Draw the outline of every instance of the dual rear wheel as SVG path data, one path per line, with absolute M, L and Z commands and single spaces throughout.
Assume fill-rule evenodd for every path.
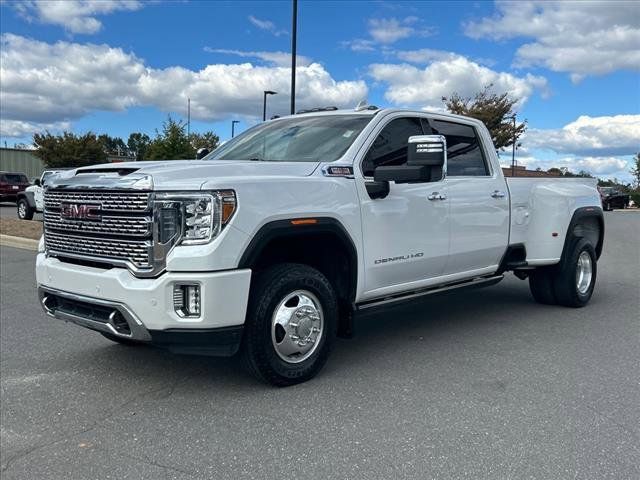
M 537 302 L 550 305 L 560 305 L 577 308 L 585 306 L 592 296 L 595 285 L 597 273 L 597 257 L 593 246 L 583 238 L 575 238 L 571 243 L 566 257 L 557 265 L 538 268 L 530 274 L 529 279 L 531 293 Z

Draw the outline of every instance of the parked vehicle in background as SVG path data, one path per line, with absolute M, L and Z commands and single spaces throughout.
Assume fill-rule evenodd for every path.
M 620 191 L 613 187 L 598 187 L 602 203 L 603 210 L 608 211 L 615 209 L 624 209 L 629 207 L 630 195 Z
M 586 306 L 593 292 L 604 235 L 603 213 L 594 179 L 504 178 L 489 131 L 481 121 L 457 115 L 367 107 L 353 110 L 315 110 L 262 123 L 233 138 L 201 160 L 141 162 L 84 167 L 57 175 L 45 191 L 44 233 L 36 263 L 36 277 L 42 306 L 49 316 L 98 331 L 112 341 L 133 345 L 147 342 L 179 353 L 230 355 L 240 352 L 248 368 L 260 379 L 282 387 L 312 379 L 325 363 L 337 335 L 351 336 L 354 314 L 441 292 L 496 284 L 510 270 L 520 279 L 529 278 L 532 295 L 539 303 L 578 307 Z
M 15 202 L 19 193 L 24 191 L 30 184 L 26 175 L 22 173 L 8 172 L 0 172 L 0 202 L 10 201 Z
M 44 189 L 48 181 L 58 172 L 64 170 L 60 169 L 55 170 L 45 170 L 40 177 L 34 181 L 32 185 L 28 186 L 25 190 L 17 195 L 17 214 L 20 219 L 25 220 L 31 220 L 36 213 L 42 213 L 44 210 L 44 197 L 43 199 Z

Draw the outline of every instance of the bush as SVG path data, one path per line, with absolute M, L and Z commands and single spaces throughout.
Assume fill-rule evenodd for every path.
M 636 189 L 635 191 L 630 192 L 630 199 L 634 202 L 634 206 L 636 207 L 640 207 L 640 189 Z

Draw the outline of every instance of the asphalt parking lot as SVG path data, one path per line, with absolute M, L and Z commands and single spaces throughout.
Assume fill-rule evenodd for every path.
M 255 383 L 234 360 L 177 356 L 153 348 L 120 346 L 84 329 L 45 318 L 36 300 L 32 252 L 2 247 L 1 256 L 0 380 L 1 384 L 1 478 L 8 479 L 271 478 L 305 479 L 482 478 L 493 479 L 640 478 L 640 213 L 606 212 L 606 242 L 592 304 L 580 310 L 534 304 L 525 283 L 510 275 L 501 284 L 487 289 L 442 296 L 359 319 L 356 339 L 340 341 L 322 374 L 311 382 L 283 390 Z
M 0 217 L 5 218 L 17 218 L 17 208 L 15 203 L 7 202 L 0 202 Z M 33 220 L 42 220 L 42 214 L 35 214 Z

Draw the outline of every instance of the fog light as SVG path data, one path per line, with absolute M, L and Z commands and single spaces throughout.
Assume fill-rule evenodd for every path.
M 201 305 L 200 285 L 196 284 L 174 284 L 173 296 L 174 308 L 177 314 L 181 317 L 200 317 Z

